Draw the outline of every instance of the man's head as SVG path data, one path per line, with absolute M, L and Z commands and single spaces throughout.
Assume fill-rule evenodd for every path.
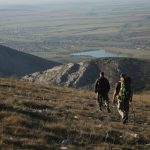
M 104 77 L 104 72 L 100 72 L 100 77 Z
M 122 73 L 120 75 L 120 80 L 123 81 L 125 80 L 126 75 Z

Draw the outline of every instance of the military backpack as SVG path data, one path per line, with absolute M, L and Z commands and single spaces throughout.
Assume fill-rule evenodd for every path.
M 126 77 L 124 81 L 120 81 L 120 85 L 121 83 L 119 92 L 118 96 L 118 100 L 121 101 L 125 101 L 129 100 L 129 99 L 131 95 L 131 80 L 128 76 L 127 79 Z

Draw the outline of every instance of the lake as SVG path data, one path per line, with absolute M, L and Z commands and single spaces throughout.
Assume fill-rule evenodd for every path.
M 95 51 L 91 51 L 81 52 L 73 53 L 70 55 L 75 56 L 89 56 L 98 58 L 103 57 L 128 57 L 126 55 L 118 53 L 106 51 L 107 50 L 93 50 Z

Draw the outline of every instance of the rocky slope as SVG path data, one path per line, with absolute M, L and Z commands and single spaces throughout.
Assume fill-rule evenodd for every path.
M 20 52 L 16 50 L 11 49 L 11 48 L 0 45 L 0 76 L 23 76 L 27 74 L 34 73 L 34 72 L 46 70 L 46 69 L 51 68 L 57 65 L 59 65 L 59 63 L 51 61 L 46 60 L 32 55 L 21 52 Z
M 132 79 L 135 91 L 136 90 L 146 89 L 145 88 L 149 89 L 150 81 L 150 61 L 148 60 L 142 60 L 126 58 L 102 58 L 104 59 L 99 59 L 87 62 L 83 62 L 76 64 L 70 63 L 66 65 L 63 65 L 52 68 L 42 72 L 37 72 L 33 74 L 28 75 L 24 77 L 23 76 L 23 80 L 27 80 L 32 82 L 48 84 L 55 84 L 65 86 L 67 87 L 84 88 L 86 87 L 93 88 L 96 79 L 99 75 L 100 70 L 104 71 L 106 76 L 110 81 L 111 86 L 113 87 L 118 80 L 119 78 L 120 73 L 125 73 L 129 75 Z

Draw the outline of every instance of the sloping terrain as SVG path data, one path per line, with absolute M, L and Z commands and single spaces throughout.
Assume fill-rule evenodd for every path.
M 96 79 L 99 75 L 100 70 L 104 71 L 106 76 L 110 81 L 111 86 L 113 87 L 118 80 L 119 78 L 120 73 L 125 73 L 131 77 L 134 87 L 135 90 L 139 90 L 147 88 L 147 90 L 150 86 L 150 60 L 143 60 L 127 58 L 101 58 L 103 59 L 98 59 L 91 61 L 87 62 L 83 62 L 76 64 L 71 63 L 66 65 L 59 66 L 42 72 L 38 72 L 26 76 L 22 79 L 38 83 L 62 85 L 68 87 L 74 87 L 78 88 L 82 87 L 87 87 L 92 88 Z
M 11 149 L 42 149 L 59 150 L 63 149 L 74 150 L 107 150 L 105 149 L 123 150 L 127 149 L 134 150 L 139 150 L 143 149 L 148 150 L 150 149 L 150 104 L 149 100 L 150 96 L 150 92 L 134 95 L 133 104 L 130 110 L 129 123 L 124 126 L 120 121 L 120 119 L 115 107 L 111 107 L 112 114 L 108 114 L 104 108 L 102 112 L 97 110 L 96 95 L 89 91 L 71 89 L 51 86 L 45 86 L 17 81 L 18 80 L 1 79 L 0 82 L 0 146 L 2 150 Z
M 51 68 L 55 66 L 60 65 L 59 63 L 51 61 L 46 60 L 39 57 L 38 57 L 28 54 L 11 49 L 11 48 L 0 45 L 0 76 L 23 76 L 27 74 L 34 73 L 34 72 L 41 71 Z

